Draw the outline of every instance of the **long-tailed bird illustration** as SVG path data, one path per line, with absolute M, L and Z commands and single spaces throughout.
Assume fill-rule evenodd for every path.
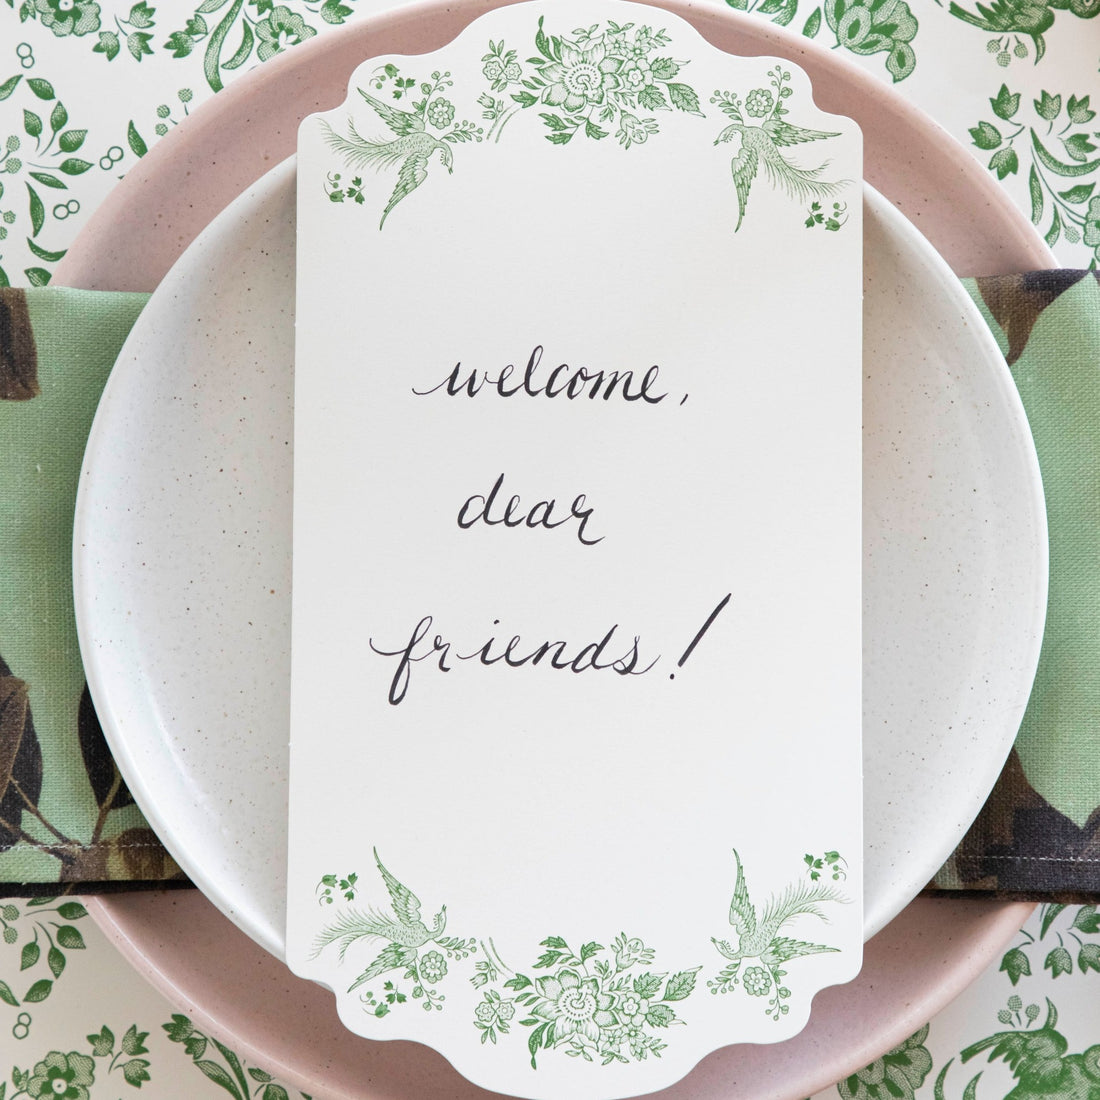
M 1003 1057 L 1019 1084 L 1006 1096 L 1006 1100 L 1098 1100 L 1100 1096 L 1100 1045 L 1094 1045 L 1083 1053 L 1066 1055 L 1068 1041 L 1056 1030 L 1057 1012 L 1048 997 L 1046 1020 L 1042 1028 L 1032 1031 L 1012 1030 L 996 1033 L 966 1048 L 960 1056 L 963 1063 L 989 1049 L 989 1062 Z
M 364 911 L 351 908 L 319 933 L 314 942 L 313 957 L 332 943 L 340 944 L 339 955 L 342 961 L 351 945 L 361 939 L 372 938 L 388 941 L 387 945 L 350 987 L 349 992 L 387 971 L 415 965 L 419 948 L 440 938 L 446 926 L 446 905 L 441 906 L 430 928 L 421 920 L 421 901 L 383 865 L 375 848 L 374 857 L 390 897 L 393 915 L 384 914 L 373 908 Z
M 376 142 L 363 138 L 356 129 L 352 120 L 347 121 L 350 138 L 339 135 L 327 122 L 323 123 L 326 143 L 342 154 L 347 164 L 361 168 L 372 167 L 377 171 L 400 163 L 397 184 L 383 212 L 379 228 L 383 228 L 386 218 L 395 206 L 425 181 L 431 155 L 438 150 L 442 164 L 453 173 L 453 155 L 450 146 L 427 132 L 422 114 L 402 110 L 383 103 L 360 88 L 360 94 L 392 132 L 394 137 L 387 141 Z
M 779 897 L 771 896 L 760 914 L 750 900 L 743 868 L 738 853 L 733 850 L 737 870 L 735 886 L 729 912 L 729 922 L 739 937 L 734 947 L 728 941 L 712 938 L 717 950 L 727 959 L 735 961 L 745 958 L 759 958 L 767 967 L 773 968 L 788 960 L 807 955 L 838 951 L 838 948 L 791 939 L 778 934 L 781 928 L 797 915 L 810 914 L 827 921 L 820 905 L 827 902 L 846 902 L 847 898 L 833 885 L 826 883 L 799 883 L 789 886 Z
M 744 218 L 750 189 L 762 164 L 771 185 L 781 187 L 792 197 L 800 199 L 831 197 L 850 181 L 827 181 L 820 178 L 830 162 L 811 169 L 800 168 L 784 157 L 779 148 L 840 136 L 839 134 L 797 127 L 778 119 L 770 118 L 759 127 L 735 120 L 721 132 L 714 145 L 730 142 L 735 136 L 740 136 L 741 148 L 731 161 L 731 169 L 738 200 L 738 218 L 735 232 L 740 228 Z

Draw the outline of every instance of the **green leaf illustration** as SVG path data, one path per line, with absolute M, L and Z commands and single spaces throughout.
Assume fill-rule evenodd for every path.
M 330 24 L 337 25 L 343 24 L 348 16 L 352 14 L 354 10 L 337 0 L 327 0 L 320 9 L 320 13 L 324 21 Z
M 223 70 L 233 70 L 241 66 L 251 54 L 254 44 L 254 35 L 248 23 L 244 23 L 242 30 L 242 39 L 237 49 L 229 60 L 224 61 L 221 66 Z
M 44 79 L 38 78 L 28 78 L 27 83 L 34 94 L 41 100 L 51 100 L 55 98 L 54 88 L 50 82 Z
M 192 1034 L 182 1041 L 185 1051 L 194 1061 L 202 1058 L 208 1045 L 205 1036 L 198 1034 Z
M 1060 237 L 1062 224 L 1061 218 L 1056 207 L 1052 211 L 1052 221 L 1047 233 L 1044 235 L 1044 239 L 1048 246 L 1052 248 Z
M 1096 185 L 1095 181 L 1087 184 L 1081 184 L 1064 191 L 1058 193 L 1060 197 L 1071 203 L 1081 203 L 1087 200 L 1090 196 Z
M 144 1059 L 136 1058 L 124 1063 L 122 1067 L 123 1076 L 127 1083 L 137 1088 L 141 1087 L 142 1083 L 151 1080 L 148 1070 L 149 1061 Z
M 999 130 L 990 123 L 983 121 L 978 126 L 968 129 L 975 145 L 982 150 L 994 150 L 1002 143 L 1002 136 Z
M 675 1011 L 667 1005 L 662 1003 L 658 1003 L 650 1007 L 645 1016 L 646 1022 L 655 1027 L 666 1027 L 671 1025 L 676 1019 Z
M 674 107 L 682 111 L 702 117 L 698 95 L 689 85 L 678 83 L 669 83 L 667 86 L 670 99 Z
M 1060 112 L 1062 104 L 1061 95 L 1051 96 L 1047 91 L 1043 90 L 1039 99 L 1033 101 L 1036 112 L 1047 121 L 1053 121 Z
M 127 21 L 134 27 L 142 29 L 148 28 L 154 25 L 155 9 L 151 8 L 142 0 L 138 3 L 134 4 L 130 11 Z
M 1049 169 L 1059 175 L 1072 178 L 1088 175 L 1100 167 L 1100 159 L 1084 163 L 1068 164 L 1061 162 L 1048 151 L 1033 128 L 1031 132 L 1032 140 L 1036 155 L 1041 163 Z
M 24 996 L 24 1002 L 37 1003 L 45 1000 L 50 994 L 53 984 L 52 980 L 46 979 L 41 979 L 33 984 Z M 35 283 L 32 285 L 44 285 L 39 283 Z
M 91 1034 L 87 1036 L 87 1040 L 91 1044 L 93 1056 L 98 1057 L 105 1057 L 113 1053 L 114 1045 L 114 1033 L 104 1025 L 98 1034 Z
M 659 87 L 655 85 L 647 85 L 639 94 L 639 104 L 649 110 L 671 110 L 669 105 Z
M 55 947 L 50 947 L 47 957 L 48 965 L 55 978 L 59 977 L 65 968 L 66 962 L 64 954 Z
M 1081 906 L 1072 923 L 1072 927 L 1087 934 L 1095 934 L 1100 932 L 1100 913 L 1096 904 Z M 1071 200 L 1075 202 L 1084 200 Z
M 1070 158 L 1079 162 L 1086 161 L 1090 153 L 1096 151 L 1097 145 L 1090 141 L 1086 134 L 1075 134 L 1061 140 Z
M 802 31 L 802 35 L 809 38 L 815 37 L 818 33 L 820 29 L 822 20 L 822 12 L 820 6 L 813 11 L 804 24 Z
M 262 1100 L 289 1100 L 287 1091 L 284 1087 L 275 1083 L 267 1085 L 262 1094 Z
M 247 1091 L 243 1097 L 225 1069 L 215 1062 L 208 1060 L 195 1061 L 194 1065 L 210 1080 L 240 1100 L 246 1100 Z
M 22 78 L 22 74 L 17 74 L 0 84 L 0 101 L 5 100 L 12 95 L 16 87 Z
M 82 935 L 78 929 L 70 925 L 58 927 L 56 935 L 57 940 L 60 945 L 68 949 L 85 949 L 85 942 Z
M 40 958 L 41 950 L 39 945 L 36 941 L 25 944 L 21 953 L 21 961 L 20 970 L 26 970 L 34 966 Z
M 650 972 L 639 973 L 634 979 L 633 986 L 635 992 L 644 999 L 650 999 L 656 996 L 661 987 L 663 980 L 663 975 Z
M 62 103 L 58 101 L 52 111 L 50 118 L 51 131 L 55 133 L 64 127 L 68 120 L 68 112 Z
M 999 180 L 1004 180 L 1008 174 L 1015 174 L 1018 170 L 1019 165 L 1017 153 L 1012 147 L 1006 147 L 996 151 L 990 161 L 988 167 L 996 173 Z
M 1008 974 L 1010 980 L 1013 985 L 1017 984 L 1021 976 L 1030 976 L 1032 972 L 1028 957 L 1020 948 L 1014 948 L 1003 956 L 999 970 Z
M 43 124 L 41 118 L 36 114 L 30 110 L 24 109 L 23 113 L 24 129 L 29 136 L 37 138 L 43 133 Z
M 127 130 L 127 137 L 128 143 L 131 149 L 138 158 L 142 157 L 147 153 L 148 149 L 146 144 L 139 134 L 133 121 L 130 120 Z
M 692 993 L 695 987 L 699 967 L 681 972 L 668 979 L 663 999 L 667 1001 L 676 1001 L 685 999 Z
M 79 158 L 72 157 L 66 159 L 58 166 L 60 171 L 68 175 L 77 175 L 82 174 L 92 167 L 91 163 Z
M 46 262 L 55 263 L 62 259 L 68 250 L 49 251 L 45 250 L 35 243 L 29 236 L 26 240 L 29 250 L 38 258 Z
M 1006 84 L 1002 84 L 997 96 L 990 99 L 992 109 L 996 116 L 1006 121 L 1010 120 L 1016 113 L 1019 107 L 1021 97 L 1019 93 L 1015 94 L 1010 94 Z
M 1041 222 L 1044 206 L 1044 197 L 1040 181 L 1033 163 L 1029 172 L 1028 180 L 1031 203 L 1031 221 L 1037 226 Z
M 15 1007 L 20 1003 L 6 982 L 0 980 L 0 999 L 11 1006 Z
M 194 39 L 188 34 L 182 31 L 171 32 L 163 47 L 171 52 L 174 59 L 181 59 L 191 54 L 194 46 Z
M 1064 903 L 1052 903 L 1043 907 L 1040 932 L 1040 938 L 1044 938 L 1055 920 L 1067 907 Z
M 92 52 L 104 54 L 108 61 L 112 60 L 120 53 L 120 44 L 118 35 L 113 32 L 100 32 L 98 41 Z
M 33 171 L 29 173 L 31 178 L 45 186 L 57 189 L 67 189 L 67 185 L 56 177 L 51 174 L 42 172 Z
M 1081 98 L 1071 95 L 1067 104 L 1067 112 L 1071 122 L 1077 125 L 1083 125 L 1095 118 L 1096 112 L 1089 108 L 1090 95 Z
M 59 138 L 59 145 L 62 151 L 68 153 L 74 152 L 80 148 L 86 137 L 87 133 L 87 129 L 76 129 L 64 131 Z
M 136 61 L 140 62 L 144 56 L 150 56 L 154 53 L 151 45 L 152 35 L 143 31 L 136 31 L 127 36 L 127 48 Z
M 1051 950 L 1044 961 L 1044 968 L 1050 970 L 1052 978 L 1056 979 L 1062 974 L 1068 974 L 1073 972 L 1073 963 L 1071 955 L 1066 948 L 1060 946 Z
M 654 79 L 666 82 L 673 79 L 680 72 L 680 65 L 671 58 L 656 58 L 650 67 Z
M 1092 943 L 1087 943 L 1081 947 L 1078 958 L 1078 964 L 1081 972 L 1085 974 L 1089 968 L 1100 974 L 1100 944 Z
M 255 1081 L 262 1083 L 266 1083 L 273 1080 L 272 1075 L 261 1069 L 252 1067 L 248 1071 L 248 1075 Z
M 121 1043 L 121 1047 L 124 1053 L 132 1057 L 149 1052 L 143 1043 L 148 1036 L 148 1032 L 138 1032 L 136 1025 L 131 1025 L 126 1032 Z
M 192 1035 L 194 1029 L 189 1019 L 181 1014 L 173 1013 L 170 1022 L 161 1026 L 166 1033 L 169 1040 L 176 1043 L 183 1042 Z

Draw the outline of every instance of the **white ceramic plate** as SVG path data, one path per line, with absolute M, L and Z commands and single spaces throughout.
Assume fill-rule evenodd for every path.
M 137 800 L 180 865 L 229 917 L 270 952 L 282 955 L 284 911 L 290 599 L 295 170 L 289 161 L 258 182 L 210 225 L 165 278 L 130 336 L 105 393 L 90 437 L 77 507 L 75 583 L 78 626 L 92 693 L 116 758 Z M 980 808 L 1011 746 L 1030 690 L 1046 606 L 1046 531 L 1038 466 L 1016 389 L 981 318 L 949 269 L 901 215 L 868 189 L 865 238 L 865 666 L 866 932 L 870 936 L 901 910 L 940 866 Z

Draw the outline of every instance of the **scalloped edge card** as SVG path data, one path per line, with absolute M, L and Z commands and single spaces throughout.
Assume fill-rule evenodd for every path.
M 364 1037 L 425 1042 L 482 1087 L 519 1097 L 600 1100 L 655 1091 L 686 1075 L 707 1053 L 732 1043 L 777 1043 L 801 1030 L 819 989 L 854 978 L 862 961 L 861 636 L 862 144 L 855 123 L 817 109 L 807 76 L 788 61 L 720 52 L 675 14 L 621 0 L 534 0 L 492 10 L 432 55 L 374 57 L 356 69 L 344 105 L 304 120 L 299 133 L 291 795 L 287 952 L 291 969 L 334 990 L 342 1022 Z

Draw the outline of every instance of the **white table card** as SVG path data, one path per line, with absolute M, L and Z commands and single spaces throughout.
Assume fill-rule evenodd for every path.
M 708 1052 L 731 1043 L 781 1041 L 804 1027 L 816 991 L 856 975 L 862 952 L 860 709 L 861 140 L 852 120 L 819 111 L 806 75 L 786 61 L 728 56 L 673 14 L 620 0 L 515 3 L 485 15 L 435 55 L 370 58 L 354 73 L 344 105 L 304 121 L 299 135 L 293 648 L 288 957 L 292 969 L 333 989 L 345 1025 L 369 1038 L 421 1040 L 485 1088 L 526 1097 L 620 1098 L 659 1089 L 682 1077 Z

